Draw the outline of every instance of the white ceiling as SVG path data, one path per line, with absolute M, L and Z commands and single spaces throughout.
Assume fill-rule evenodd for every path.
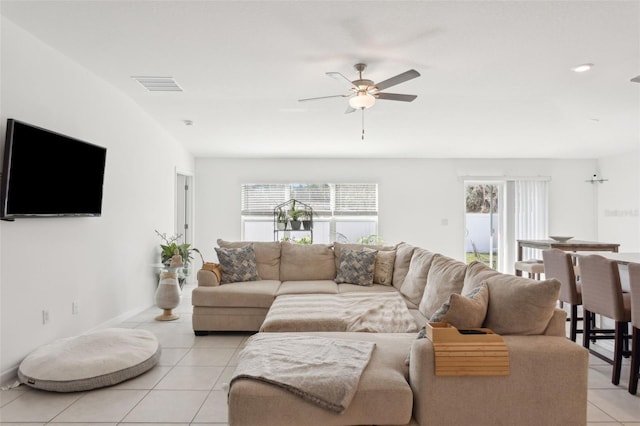
M 298 1 L 0 1 L 2 15 L 115 86 L 141 106 L 196 156 L 253 157 L 372 157 L 593 158 L 636 150 L 640 142 L 640 84 L 629 81 L 640 73 L 640 1 L 632 1 Z M 364 113 L 365 141 L 361 140 L 362 113 L 345 114 L 347 98 L 337 98 L 301 103 L 297 99 L 346 93 L 345 86 L 324 74 L 335 70 L 354 80 L 357 75 L 352 66 L 359 61 L 369 64 L 363 76 L 377 82 L 413 68 L 423 75 L 384 91 L 419 95 L 413 103 L 380 100 Z M 172 76 L 184 92 L 149 93 L 130 76 Z M 596 64 L 591 72 L 576 74 L 570 68 L 583 62 Z M 193 126 L 186 126 L 183 120 L 193 120 Z

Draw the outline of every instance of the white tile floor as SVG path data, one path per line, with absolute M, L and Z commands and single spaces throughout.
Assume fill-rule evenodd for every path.
M 153 320 L 161 311 L 157 308 L 152 308 L 122 323 L 122 327 L 148 329 L 156 334 L 163 348 L 162 357 L 158 365 L 143 375 L 112 387 L 82 393 L 60 394 L 35 390 L 24 386 L 0 392 L 0 424 L 41 425 L 52 423 L 56 426 L 98 424 L 105 426 L 134 423 L 138 426 L 178 426 L 192 424 L 206 424 L 225 425 L 227 421 L 226 393 L 222 385 L 227 382 L 236 364 L 236 357 L 250 333 L 226 333 L 196 337 L 191 328 L 191 287 L 186 286 L 181 304 L 175 311 L 182 315 L 178 321 L 160 322 Z M 629 373 L 629 361 L 625 360 L 621 382 L 617 387 L 610 383 L 611 366 L 592 356 L 589 374 L 588 425 L 640 425 L 640 392 L 634 396 L 626 391 Z

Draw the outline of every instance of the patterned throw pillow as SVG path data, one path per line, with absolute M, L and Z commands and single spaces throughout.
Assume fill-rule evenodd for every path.
M 347 283 L 365 286 L 369 286 L 373 285 L 374 272 L 377 250 L 367 249 L 368 248 L 358 249 L 354 249 L 342 248 L 340 255 L 339 267 L 335 281 L 337 283 Z
M 257 264 L 254 250 L 252 245 L 248 245 L 240 248 L 215 248 L 222 271 L 222 277 L 221 284 L 236 282 L 256 281 L 260 279 L 257 270 Z

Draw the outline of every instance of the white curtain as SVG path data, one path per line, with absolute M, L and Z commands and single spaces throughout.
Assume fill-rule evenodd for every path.
M 548 181 L 542 180 L 514 180 L 514 210 L 515 240 L 527 240 L 548 239 Z M 542 259 L 540 251 L 537 249 L 523 248 L 523 259 Z

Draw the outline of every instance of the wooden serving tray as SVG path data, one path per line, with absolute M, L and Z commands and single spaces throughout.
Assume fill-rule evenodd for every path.
M 460 331 L 446 322 L 426 324 L 426 335 L 433 343 L 435 355 L 435 375 L 440 376 L 504 376 L 509 375 L 509 354 L 508 349 L 501 336 L 486 328 L 476 328 Z

